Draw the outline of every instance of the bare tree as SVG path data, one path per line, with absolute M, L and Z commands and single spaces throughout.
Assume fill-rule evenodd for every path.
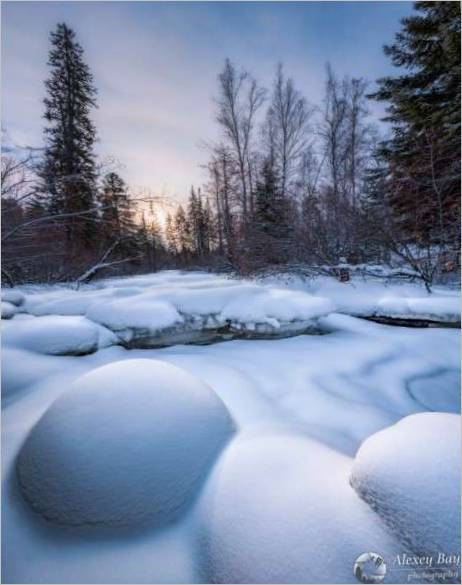
M 309 124 L 311 115 L 313 111 L 308 105 L 305 99 L 295 87 L 293 79 L 284 77 L 283 66 L 279 63 L 273 87 L 272 102 L 267 114 L 267 121 L 268 129 L 266 134 L 270 139 L 270 148 L 275 150 L 270 153 L 270 158 L 274 157 L 280 181 L 281 192 L 283 197 L 291 193 L 291 180 L 299 165 L 300 158 L 306 149 L 309 137 Z
M 223 130 L 237 164 L 241 188 L 241 200 L 244 223 L 248 221 L 250 197 L 249 162 L 256 114 L 265 99 L 265 90 L 259 87 L 256 81 L 246 72 L 237 72 L 235 66 L 227 59 L 223 70 L 219 76 L 219 96 L 217 100 L 218 107 L 217 120 Z

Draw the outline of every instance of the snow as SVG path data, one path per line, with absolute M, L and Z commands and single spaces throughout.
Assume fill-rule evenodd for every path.
M 388 582 L 407 581 L 407 571 L 394 571 L 393 554 L 414 553 L 399 524 L 391 526 L 349 483 L 369 440 L 380 460 L 383 442 L 387 491 L 407 485 L 421 517 L 414 525 L 416 538 L 427 541 L 422 503 L 431 499 L 444 523 L 452 523 L 444 485 L 453 481 L 453 454 L 442 467 L 431 458 L 442 459 L 441 450 L 460 453 L 452 422 L 460 410 L 460 331 L 454 327 L 411 328 L 378 324 L 346 313 L 370 314 L 384 298 L 436 300 L 459 299 L 459 291 L 441 287 L 428 296 L 421 286 L 354 279 L 345 284 L 329 279 L 258 283 L 201 272 L 164 271 L 154 274 L 98 281 L 88 286 L 21 286 L 25 301 L 12 319 L 3 322 L 2 389 L 2 467 L 3 581 L 14 583 L 197 583 L 223 579 L 319 582 L 351 582 L 355 557 L 370 550 L 385 555 Z M 145 368 L 160 361 L 167 367 L 176 368 L 216 402 L 220 420 L 235 428 L 207 420 L 195 434 L 185 428 L 181 418 L 187 398 L 182 391 L 185 385 L 173 385 L 171 395 L 158 394 L 158 378 Z M 160 304 L 175 310 L 182 320 L 149 333 L 148 348 L 141 350 L 142 336 L 129 343 L 121 337 L 142 334 L 142 326 L 113 331 L 84 315 L 112 306 L 106 314 L 117 324 L 128 318 L 157 326 L 168 314 L 149 310 Z M 17 483 L 16 460 L 36 438 L 41 457 L 48 457 L 30 483 L 40 496 L 42 513 L 33 513 Z M 97 327 L 97 344 L 93 353 L 74 355 L 75 341 L 65 348 L 69 355 L 44 354 L 56 324 L 61 323 L 60 336 L 72 340 L 75 323 Z M 184 462 L 185 453 L 218 426 L 222 438 L 195 483 L 188 480 L 210 444 Z M 61 497 L 44 497 L 49 480 L 54 488 L 77 472 L 72 497 L 88 498 L 69 510 Z M 154 481 L 151 471 L 162 465 L 173 473 L 183 468 L 177 484 L 185 489 L 184 496 Z M 442 421 L 438 426 L 425 422 L 399 432 L 400 424 L 431 411 Z M 165 516 L 154 511 L 166 490 L 184 503 L 178 507 L 161 504 Z M 120 482 L 117 470 L 106 472 L 113 459 L 134 467 Z M 458 546 L 459 532 L 444 535 L 433 516 L 428 526 L 438 526 L 452 551 Z M 221 326 L 234 339 L 225 343 L 210 343 Z M 79 525 L 44 520 L 43 513 L 63 515 Z M 123 503 L 114 503 L 102 493 L 121 493 L 124 486 Z M 172 446 L 160 445 L 158 419 Z M 163 411 L 148 406 L 162 395 Z M 413 448 L 400 447 L 409 434 Z M 81 382 L 89 379 L 88 390 L 78 390 Z M 52 433 L 64 434 L 69 440 L 55 440 Z M 142 501 L 137 507 L 130 494 L 138 494 Z M 415 481 L 406 476 L 406 466 L 412 468 Z M 403 453 L 402 464 L 396 453 L 395 442 Z M 163 341 L 163 348 L 149 346 L 152 341 Z M 94 522 L 80 525 L 81 515 Z M 206 340 L 208 345 L 184 344 Z
M 267 286 L 273 286 L 284 287 L 290 290 L 299 290 L 310 294 L 329 298 L 336 307 L 336 311 L 354 316 L 403 318 L 413 320 L 426 319 L 432 321 L 452 323 L 457 324 L 461 319 L 460 290 L 440 287 L 435 287 L 431 293 L 427 292 L 423 285 L 416 283 L 399 282 L 392 280 L 365 278 L 353 275 L 350 281 L 341 283 L 333 277 L 319 276 L 309 279 L 294 275 L 288 276 L 275 275 L 258 279 L 261 283 Z
M 136 298 L 129 297 L 110 302 L 104 301 L 93 305 L 87 312 L 88 318 L 109 328 L 114 331 L 122 333 L 127 330 L 144 329 L 154 333 L 158 331 L 172 326 L 183 321 L 183 319 L 173 306 L 167 303 L 159 301 L 148 301 Z
M 359 449 L 352 469 L 351 483 L 357 492 L 384 520 L 402 542 L 420 554 L 431 554 L 437 551 L 444 551 L 448 554 L 460 554 L 460 417 L 452 414 L 432 413 L 422 413 L 406 417 L 391 427 L 369 437 Z
M 450 323 L 456 323 L 460 321 L 460 298 L 454 297 L 438 298 L 440 297 L 418 298 L 385 297 L 378 302 L 378 306 L 374 313 L 377 316 L 388 316 L 398 318 L 409 318 L 420 319 L 439 320 Z
M 400 550 L 399 544 L 376 519 L 375 514 L 356 495 L 348 483 L 349 458 L 302 436 L 286 434 L 273 434 L 269 436 L 248 437 L 244 436 L 232 443 L 221 460 L 203 498 L 203 546 L 204 582 L 220 583 L 356 583 L 352 568 L 353 562 L 363 551 L 380 550 L 384 556 L 392 556 Z
M 329 314 L 334 308 L 332 304 L 328 299 L 316 297 L 299 292 L 279 289 L 258 290 L 257 294 L 246 295 L 242 297 L 238 296 L 224 307 L 220 315 L 220 319 L 245 324 L 251 323 L 260 324 L 267 323 L 279 330 L 281 324 L 296 321 L 308 321 Z
M 212 389 L 179 368 L 157 360 L 128 360 L 101 367 L 77 379 L 69 390 L 56 400 L 32 430 L 20 453 L 17 465 L 18 477 L 22 492 L 33 509 L 57 524 L 96 526 L 124 526 L 149 522 L 159 523 L 174 518 L 190 499 L 202 478 L 233 430 L 233 425 L 225 407 Z
M 101 339 L 101 346 L 111 344 L 111 334 L 92 322 L 82 317 L 68 317 L 48 316 L 6 323 L 3 329 L 3 341 L 6 346 L 11 346 L 46 354 L 59 355 L 83 355 L 97 350 Z
M 16 306 L 20 306 L 24 303 L 25 299 L 24 295 L 20 291 L 13 289 L 3 289 L 1 292 L 1 300 L 12 304 Z
M 6 301 L 2 301 L 1 304 L 1 318 L 4 319 L 11 319 L 15 314 L 17 310 L 16 306 L 12 303 Z

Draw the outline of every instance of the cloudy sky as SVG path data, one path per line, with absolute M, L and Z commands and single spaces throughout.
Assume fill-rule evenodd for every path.
M 270 85 L 277 61 L 282 61 L 288 74 L 293 77 L 310 102 L 319 103 L 322 98 L 325 64 L 328 60 L 339 75 L 348 74 L 373 80 L 391 71 L 391 66 L 382 51 L 382 45 L 392 40 L 401 19 L 413 10 L 410 2 L 92 2 L 21 2 L 3 1 L 2 6 L 2 125 L 18 144 L 39 146 L 42 140 L 44 81 L 47 75 L 48 32 L 61 20 L 74 28 L 85 51 L 85 57 L 93 72 L 99 92 L 99 108 L 94 116 L 99 132 L 98 152 L 104 156 L 114 155 L 123 165 L 121 173 L 132 186 L 149 188 L 182 198 L 191 183 L 200 184 L 204 178 L 200 165 L 207 159 L 201 143 L 218 138 L 212 114 L 217 75 L 226 57 L 249 70 L 262 84 Z

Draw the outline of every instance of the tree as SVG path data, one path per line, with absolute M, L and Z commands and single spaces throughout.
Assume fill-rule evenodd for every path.
M 167 248 L 167 252 L 174 257 L 177 253 L 177 238 L 174 219 L 169 212 L 166 217 L 165 230 L 165 237 Z
M 176 238 L 176 242 L 178 253 L 182 256 L 184 261 L 186 261 L 191 251 L 191 231 L 188 219 L 183 206 L 180 205 L 177 209 L 174 220 Z
M 311 112 L 305 99 L 295 87 L 293 80 L 284 76 L 283 67 L 279 64 L 274 82 L 272 100 L 267 115 L 267 122 L 268 128 L 266 132 L 269 144 L 269 150 L 268 154 L 270 161 L 274 161 L 279 176 L 281 193 L 284 197 L 291 193 L 291 181 L 293 174 L 298 168 L 301 157 L 307 145 L 309 127 L 308 126 Z
M 242 211 L 244 223 L 247 222 L 251 208 L 249 182 L 249 172 L 251 168 L 251 145 L 256 113 L 263 103 L 265 96 L 265 92 L 247 72 L 238 72 L 230 60 L 226 59 L 224 68 L 219 75 L 219 91 L 217 120 L 223 130 L 237 164 L 241 188 L 241 197 Z
M 77 41 L 74 31 L 64 23 L 60 23 L 51 34 L 51 47 L 48 64 L 51 69 L 50 76 L 45 83 L 47 95 L 44 101 L 46 126 L 45 131 L 45 147 L 44 160 L 40 170 L 43 191 L 48 197 L 48 211 L 55 214 L 68 214 L 64 222 L 67 252 L 70 256 L 80 247 L 84 248 L 92 245 L 95 234 L 95 224 L 96 214 L 89 213 L 95 206 L 96 181 L 94 145 L 96 132 L 90 117 L 91 109 L 96 107 L 96 90 L 91 72 L 83 59 L 83 49 Z
M 289 257 L 290 244 L 289 207 L 287 199 L 282 192 L 279 179 L 269 160 L 264 161 L 256 188 L 255 199 L 255 210 L 248 247 L 251 265 L 262 266 L 286 263 Z
M 458 249 L 460 229 L 460 4 L 456 2 L 415 2 L 415 14 L 402 20 L 402 28 L 391 45 L 385 47 L 385 52 L 400 70 L 399 75 L 379 79 L 379 90 L 371 97 L 388 103 L 386 120 L 391 123 L 391 138 L 383 142 L 377 153 L 383 164 L 376 170 L 374 180 L 380 182 L 386 204 L 390 206 L 403 237 L 426 246 L 433 245 L 442 249 L 435 255 L 443 255 L 448 248 Z
M 118 242 L 117 249 L 119 253 L 132 253 L 135 246 L 136 234 L 138 227 L 134 220 L 134 209 L 125 183 L 121 177 L 115 172 L 109 172 L 104 178 L 102 189 L 100 197 L 102 229 L 106 242 L 114 241 Z

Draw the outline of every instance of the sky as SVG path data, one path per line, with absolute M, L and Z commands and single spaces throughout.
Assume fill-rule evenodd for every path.
M 2 54 L 2 126 L 20 146 L 42 146 L 44 81 L 48 74 L 47 61 L 50 31 L 62 20 L 75 30 L 98 89 L 98 107 L 93 116 L 99 135 L 97 151 L 102 158 L 114 157 L 120 165 L 119 172 L 135 190 L 145 188 L 180 201 L 186 196 L 191 184 L 200 185 L 206 178 L 202 166 L 208 160 L 204 144 L 218 139 L 219 135 L 214 117 L 214 97 L 217 91 L 217 76 L 227 57 L 253 74 L 261 84 L 270 87 L 277 62 L 283 62 L 287 73 L 311 103 L 321 103 L 325 80 L 325 66 L 328 61 L 338 75 L 361 76 L 373 81 L 394 71 L 382 49 L 400 28 L 400 19 L 412 12 L 412 2 L 134 2 L 50 1 L 16 2 L 6 0 L 1 4 Z M 377 105 L 372 115 L 381 115 Z

